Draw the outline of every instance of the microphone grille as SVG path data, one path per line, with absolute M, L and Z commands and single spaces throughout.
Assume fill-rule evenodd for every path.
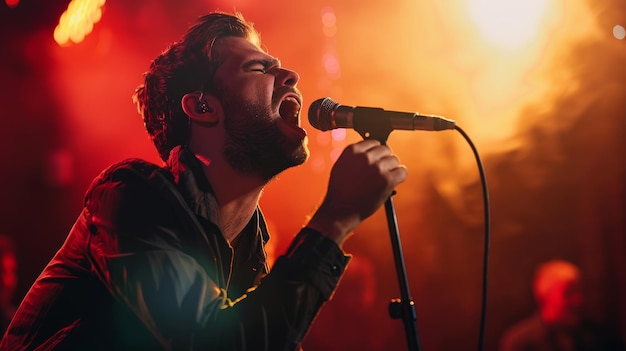
M 333 113 L 337 108 L 340 105 L 331 99 L 331 98 L 327 97 L 316 100 L 312 103 L 309 109 L 308 114 L 310 124 L 315 128 L 319 130 L 324 131 L 330 130 L 335 128 L 333 121 Z

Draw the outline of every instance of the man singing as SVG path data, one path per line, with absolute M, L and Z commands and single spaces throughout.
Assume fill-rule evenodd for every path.
M 148 132 L 166 166 L 159 166 L 137 159 L 125 160 L 106 169 L 91 183 L 84 200 L 84 207 L 65 242 L 26 295 L 0 345 L 3 350 L 296 350 L 321 307 L 331 296 L 350 258 L 340 248 L 349 235 L 362 221 L 376 211 L 408 174 L 389 148 L 372 139 L 348 146 L 333 166 L 325 199 L 269 273 L 264 248 L 269 236 L 258 202 L 265 186 L 283 170 L 302 164 L 308 157 L 306 133 L 300 125 L 301 96 L 296 87 L 300 76 L 261 49 L 258 33 L 240 14 L 214 13 L 203 16 L 186 34 L 153 61 L 142 85 L 136 90 L 135 99 Z

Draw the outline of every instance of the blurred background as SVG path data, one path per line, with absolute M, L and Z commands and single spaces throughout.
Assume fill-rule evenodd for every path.
M 276 255 L 282 252 L 323 196 L 331 164 L 345 146 L 362 138 L 353 130 L 316 131 L 307 121 L 306 111 L 312 101 L 327 96 L 342 104 L 443 115 L 454 120 L 474 141 L 486 170 L 492 220 L 485 350 L 495 350 L 505 328 L 534 311 L 530 282 L 537 263 L 555 258 L 568 259 L 581 267 L 587 292 L 587 312 L 595 321 L 626 335 L 626 1 L 613 0 L 463 0 L 431 1 L 317 0 L 303 1 L 203 0 L 65 1 L 3 0 L 0 6 L 0 104 L 0 232 L 14 239 L 18 258 L 16 304 L 64 240 L 82 206 L 82 197 L 91 180 L 104 168 L 123 158 L 138 157 L 160 163 L 130 97 L 152 59 L 179 37 L 202 14 L 213 10 L 240 11 L 261 33 L 266 50 L 302 76 L 299 86 L 305 98 L 301 123 L 307 128 L 312 156 L 307 164 L 284 173 L 268 186 L 261 202 L 273 233 L 270 250 Z M 474 350 L 478 341 L 485 223 L 480 181 L 472 150 L 458 132 L 393 131 L 387 142 L 409 170 L 409 179 L 398 188 L 394 200 L 422 350 Z M 387 306 L 399 293 L 385 214 L 382 209 L 360 226 L 346 248 L 355 258 L 333 300 L 323 310 L 304 342 L 305 350 L 405 350 L 406 345 L 402 321 L 389 318 Z

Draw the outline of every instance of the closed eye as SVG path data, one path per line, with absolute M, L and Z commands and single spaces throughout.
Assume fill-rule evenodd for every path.
M 273 60 L 266 60 L 262 59 L 260 60 L 253 60 L 245 64 L 244 68 L 252 72 L 260 72 L 264 74 L 271 70 L 274 67 L 278 64 L 277 61 Z

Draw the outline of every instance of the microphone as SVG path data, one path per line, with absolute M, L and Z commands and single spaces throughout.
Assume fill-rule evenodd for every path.
M 309 121 L 312 126 L 317 129 L 323 131 L 339 128 L 351 128 L 361 132 L 369 132 L 372 130 L 384 130 L 387 134 L 393 130 L 416 130 L 435 131 L 455 129 L 456 121 L 435 115 L 424 115 L 416 113 L 405 112 L 387 111 L 381 108 L 361 107 L 354 107 L 342 105 L 337 103 L 330 98 L 326 97 L 317 100 L 312 103 L 309 109 L 308 114 Z

